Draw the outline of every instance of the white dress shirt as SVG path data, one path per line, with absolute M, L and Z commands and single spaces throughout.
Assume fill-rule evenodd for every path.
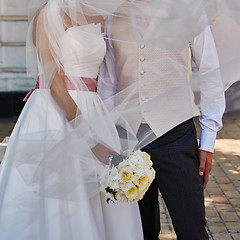
M 199 83 L 201 98 L 201 103 L 202 107 L 199 119 L 201 127 L 201 131 L 199 148 L 209 152 L 213 152 L 217 133 L 222 127 L 222 117 L 225 110 L 225 97 L 220 73 L 218 56 L 213 36 L 209 25 L 190 43 L 193 59 L 198 69 L 198 75 L 200 76 L 212 72 L 213 74 L 207 75 L 207 79 L 203 77 Z M 105 57 L 105 61 L 102 65 L 100 69 L 98 84 L 98 88 L 97 90 L 100 97 L 105 100 L 116 94 L 117 90 L 117 78 L 115 70 L 115 60 L 114 49 L 111 42 L 111 24 L 112 18 L 107 18 L 105 31 L 107 35 L 107 52 Z M 114 103 L 112 102 L 107 104 L 110 109 L 113 107 Z M 208 103 L 204 106 L 204 102 Z

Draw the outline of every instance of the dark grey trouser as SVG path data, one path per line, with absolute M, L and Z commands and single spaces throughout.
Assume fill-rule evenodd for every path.
M 203 184 L 203 178 L 199 176 L 198 171 L 199 166 L 198 147 L 196 136 L 196 131 L 192 118 L 171 130 L 141 150 L 148 152 L 151 155 L 154 167 L 156 171 L 156 177 L 154 181 L 146 194 L 139 204 L 142 220 L 144 236 L 144 240 L 159 240 L 158 236 L 160 231 L 160 216 L 158 198 L 158 189 L 160 190 L 170 214 L 178 240 L 208 240 L 209 238 L 205 228 L 206 223 L 205 214 Z

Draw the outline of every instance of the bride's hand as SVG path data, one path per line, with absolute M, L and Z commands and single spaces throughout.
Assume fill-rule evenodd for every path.
M 111 149 L 107 147 L 100 143 L 99 142 L 96 146 L 91 149 L 93 153 L 97 158 L 99 161 L 107 165 L 109 164 L 109 157 L 112 155 L 116 155 L 118 154 Z
M 80 110 L 78 109 L 77 105 L 68 92 L 65 81 L 65 77 L 63 73 L 64 72 L 61 72 L 57 71 L 54 77 L 50 88 L 52 96 L 59 106 L 63 111 L 66 117 L 69 122 L 71 121 L 81 114 Z

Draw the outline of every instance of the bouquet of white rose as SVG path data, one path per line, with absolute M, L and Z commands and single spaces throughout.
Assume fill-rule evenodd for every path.
M 140 150 L 136 150 L 128 154 L 113 156 L 110 159 L 110 163 L 103 175 L 102 175 L 100 183 L 101 185 L 101 191 L 105 193 L 108 197 L 107 202 L 112 201 L 120 201 L 129 203 L 134 202 L 141 200 L 151 184 L 155 177 L 155 171 L 152 166 L 152 162 L 149 154 Z

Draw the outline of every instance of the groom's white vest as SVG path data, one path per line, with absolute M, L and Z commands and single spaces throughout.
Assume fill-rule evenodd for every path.
M 158 48 L 152 45 L 135 43 L 130 26 L 123 22 L 121 17 L 114 17 L 111 29 L 111 38 L 124 41 L 111 41 L 115 52 L 116 64 L 116 72 L 118 80 L 117 91 L 119 92 L 126 88 L 133 83 L 137 82 L 141 82 L 140 80 L 144 79 L 144 83 L 139 85 L 138 98 L 142 113 L 135 117 L 133 124 L 136 132 L 144 118 L 157 136 L 161 135 L 177 125 L 193 116 L 192 107 L 192 91 L 184 84 L 188 84 L 191 77 L 192 70 L 191 65 L 191 54 L 189 46 L 181 51 Z M 154 101 L 149 104 L 143 104 L 157 96 L 161 96 L 158 101 Z M 148 84 L 148 79 L 155 80 Z

